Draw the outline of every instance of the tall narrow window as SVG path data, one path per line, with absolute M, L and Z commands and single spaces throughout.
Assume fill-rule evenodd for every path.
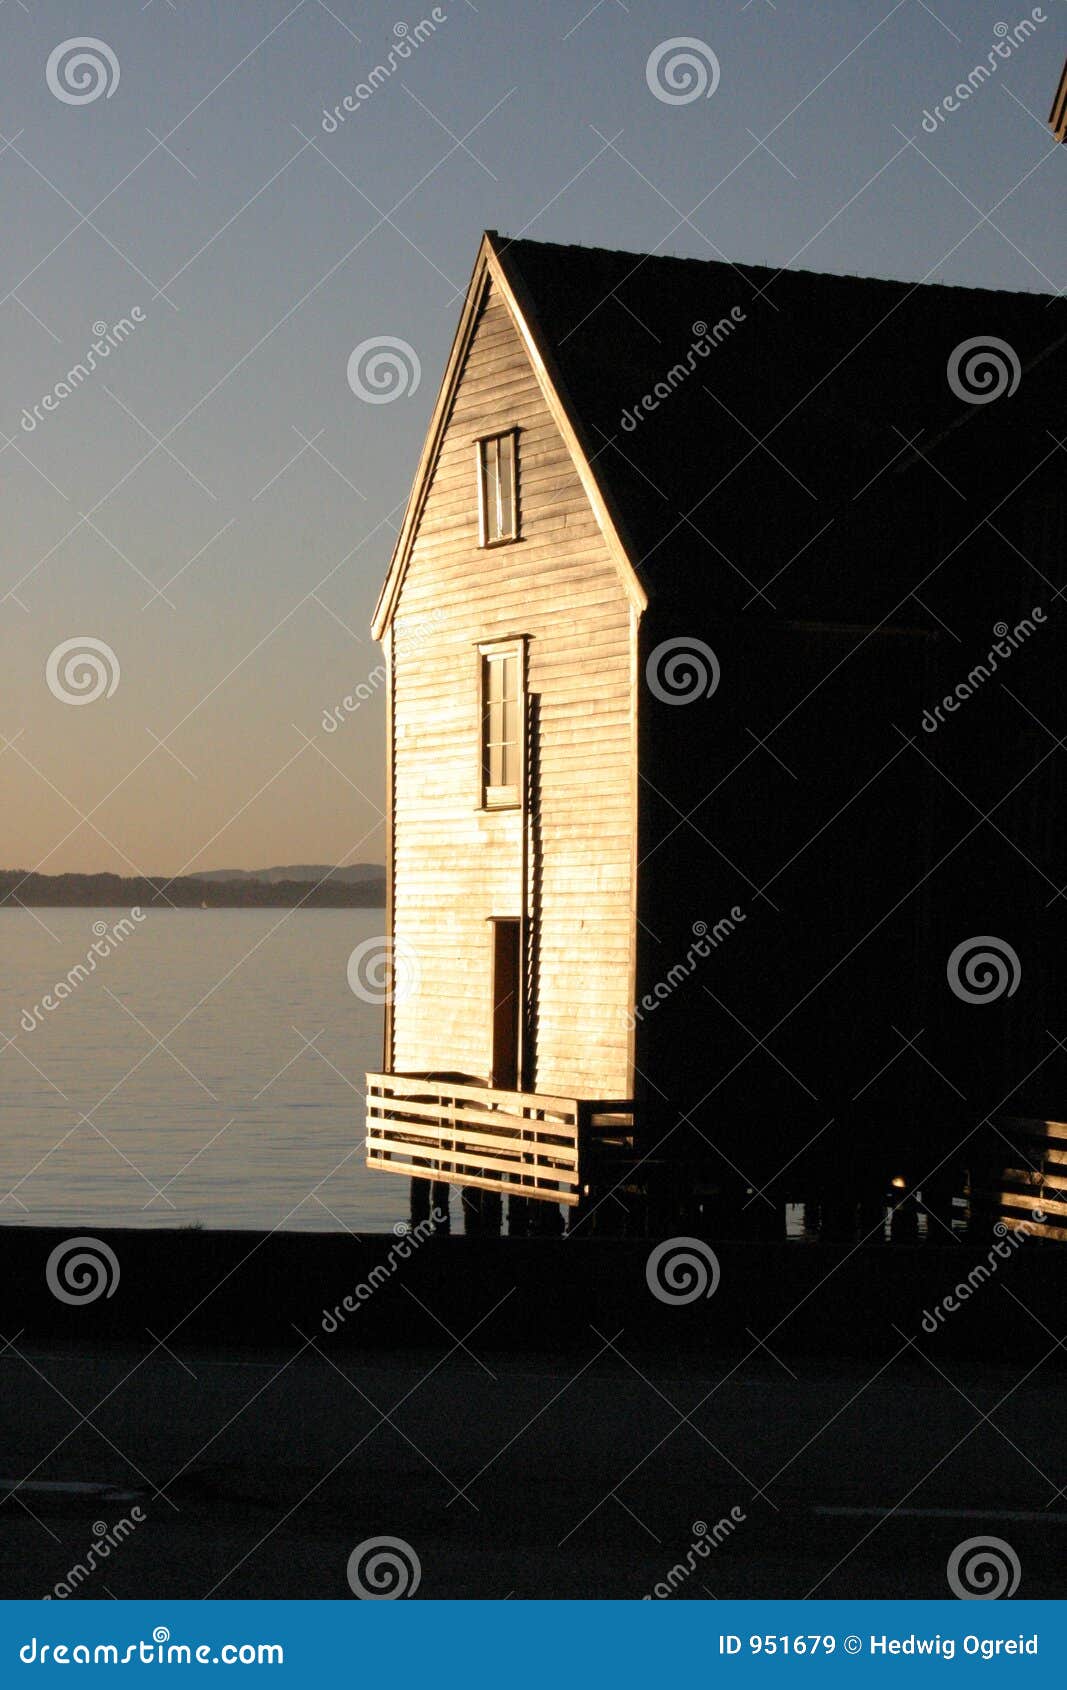
M 517 513 L 517 433 L 513 431 L 478 441 L 480 541 L 484 547 L 518 538 Z
M 520 645 L 512 644 L 482 648 L 481 660 L 482 778 L 483 808 L 516 807 L 520 802 L 522 738 L 522 657 Z

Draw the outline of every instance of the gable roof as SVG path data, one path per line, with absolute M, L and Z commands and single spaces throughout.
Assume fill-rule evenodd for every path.
M 1032 499 L 1042 498 L 1057 464 L 1031 481 L 1035 465 L 1059 454 L 1048 428 L 1062 417 L 1066 304 L 1062 298 L 867 279 L 503 239 L 491 232 L 485 236 L 400 540 L 374 623 L 378 633 L 394 600 L 454 387 L 486 277 L 494 276 L 508 301 L 548 399 L 569 433 L 572 451 L 633 599 L 712 600 L 723 614 L 768 609 L 768 582 L 782 578 L 772 604 L 777 614 L 826 616 L 855 601 L 852 585 L 858 548 L 872 571 L 893 569 L 885 519 L 899 536 L 905 517 L 934 544 L 951 547 L 976 515 L 969 499 L 1013 488 L 1026 475 Z M 1005 393 L 993 403 L 979 402 L 997 373 L 990 363 L 973 372 L 970 398 L 962 391 L 973 352 L 993 341 L 992 355 L 1005 369 Z
M 394 551 L 372 620 L 373 635 L 380 640 L 394 613 L 458 385 L 489 286 L 495 284 L 506 304 L 524 345 L 543 395 L 568 448 L 628 596 L 639 610 L 647 604 L 646 594 L 629 562 L 635 547 L 610 496 L 590 466 L 591 453 L 583 425 L 573 409 L 549 344 L 545 342 L 536 319 L 525 311 L 516 293 L 515 282 L 500 263 L 496 231 L 486 231 L 482 240 Z

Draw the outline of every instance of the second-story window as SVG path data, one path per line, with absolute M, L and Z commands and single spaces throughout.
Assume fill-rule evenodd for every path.
M 521 642 L 485 646 L 481 650 L 482 784 L 483 808 L 512 808 L 520 804 L 523 721 L 523 667 Z
M 484 547 L 518 539 L 517 482 L 517 431 L 511 431 L 483 439 L 477 442 L 480 542 Z

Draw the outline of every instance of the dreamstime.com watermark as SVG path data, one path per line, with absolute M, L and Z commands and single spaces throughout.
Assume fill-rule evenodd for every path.
M 410 1259 L 419 1247 L 435 1234 L 437 1230 L 448 1218 L 445 1212 L 435 1205 L 428 1217 L 411 1227 L 406 1223 L 397 1223 L 393 1229 L 398 1241 L 391 1246 L 384 1261 L 377 1264 L 362 1281 L 331 1310 L 324 1309 L 320 1323 L 323 1331 L 331 1335 L 337 1332 L 348 1314 L 358 1312 L 359 1307 L 368 1301 L 381 1286 L 389 1281 L 403 1263 Z
M 349 715 L 353 714 L 360 706 L 374 696 L 385 682 L 388 674 L 385 665 L 379 664 L 370 673 L 365 680 L 360 682 L 355 689 L 354 693 L 348 694 L 338 704 L 324 710 L 321 721 L 322 731 L 333 734 L 342 725 Z
M 627 1030 L 632 1031 L 637 1023 L 653 1012 L 694 974 L 700 961 L 705 960 L 732 935 L 739 923 L 747 919 L 740 905 L 731 906 L 730 914 L 716 922 L 710 931 L 706 922 L 698 921 L 693 924 L 694 941 L 689 947 L 684 958 L 673 965 L 664 978 L 656 983 L 625 1016 Z
M 64 1643 L 39 1642 L 36 1635 L 20 1647 L 18 1660 L 27 1665 L 70 1665 L 109 1666 L 130 1664 L 159 1665 L 223 1664 L 228 1665 L 284 1665 L 284 1646 L 278 1643 L 260 1643 L 188 1644 L 171 1642 L 171 1633 L 165 1625 L 153 1628 L 151 1638 L 125 1643 L 82 1642 Z
M 67 1599 L 108 1560 L 113 1550 L 119 1548 L 148 1517 L 136 1504 L 130 1510 L 130 1515 L 119 1520 L 110 1528 L 105 1521 L 95 1521 L 92 1528 L 94 1537 L 83 1559 L 76 1562 L 42 1599 Z
M 423 18 L 412 28 L 401 20 L 393 26 L 394 41 L 385 57 L 385 62 L 380 62 L 333 108 L 322 108 L 321 129 L 328 134 L 334 134 L 350 115 L 369 102 L 377 90 L 391 79 L 406 61 L 410 59 L 418 49 L 447 19 L 447 13 L 439 6 L 434 6 L 429 16 Z
M 147 918 L 139 906 L 134 906 L 129 914 L 110 926 L 102 918 L 91 925 L 95 937 L 86 954 L 85 961 L 76 963 L 33 1007 L 20 1012 L 20 1026 L 24 1032 L 30 1033 L 43 1023 L 46 1013 L 51 1013 L 73 994 L 76 988 L 96 971 L 99 962 L 108 958 Z
M 1048 20 L 1040 6 L 1035 6 L 1028 17 L 1020 20 L 1014 27 L 1000 21 L 993 27 L 996 40 L 986 56 L 986 62 L 979 61 L 962 81 L 931 110 L 925 109 L 922 115 L 922 129 L 933 135 L 947 120 L 947 116 L 960 109 L 984 84 L 999 71 L 1002 62 L 1011 58 L 1018 47 L 1022 46 L 1036 31 L 1037 26 Z
M 133 333 L 135 328 L 148 319 L 140 306 L 133 306 L 129 314 L 110 325 L 101 320 L 92 323 L 92 332 L 95 338 L 81 359 L 70 367 L 66 373 L 35 405 L 23 409 L 20 421 L 23 432 L 32 433 L 48 414 L 58 410 L 62 402 L 72 396 L 105 359 Z
M 697 1571 L 700 1563 L 707 1560 L 715 1550 L 735 1532 L 739 1524 L 746 1522 L 747 1514 L 736 1504 L 729 1512 L 710 1527 L 703 1519 L 694 1521 L 691 1528 L 693 1537 L 684 1561 L 676 1563 L 669 1571 L 664 1579 L 656 1583 L 651 1591 L 645 1593 L 641 1600 L 668 1599 Z
M 364 703 L 371 699 L 385 683 L 388 673 L 385 665 L 379 664 L 370 673 L 365 680 L 359 683 L 352 693 L 348 694 L 337 704 L 324 710 L 321 721 L 323 732 L 333 733 Z M 448 614 L 443 607 L 438 607 L 428 616 L 415 625 L 410 637 L 410 650 L 417 650 L 423 641 L 441 625 Z
M 701 359 L 705 359 L 747 319 L 746 314 L 740 306 L 734 305 L 728 314 L 710 326 L 700 318 L 692 324 L 694 338 L 683 359 L 674 364 L 633 407 L 625 409 L 620 418 L 620 428 L 631 433 L 636 430 L 646 414 L 650 414 L 695 372 Z
M 921 723 L 923 730 L 930 735 L 936 733 L 940 725 L 947 725 L 942 711 L 952 715 L 998 670 L 998 659 L 1006 662 L 1047 619 L 1043 608 L 1035 607 L 1029 617 L 1024 617 L 1012 630 L 1004 620 L 994 624 L 995 643 L 985 658 L 973 667 L 965 680 L 961 682 L 933 708 L 924 711 Z
M 955 1314 L 999 1269 L 1001 1262 L 1010 1260 L 1031 1234 L 1034 1227 L 1043 1223 L 1047 1217 L 1041 1209 L 1031 1211 L 1031 1219 L 1010 1227 L 999 1221 L 993 1229 L 999 1241 L 989 1248 L 985 1262 L 976 1263 L 965 1278 L 930 1309 L 924 1309 L 921 1324 L 926 1333 L 934 1335 L 944 1323 L 947 1315 Z

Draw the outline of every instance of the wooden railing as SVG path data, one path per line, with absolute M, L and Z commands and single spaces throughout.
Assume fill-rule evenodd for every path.
M 1067 1122 L 999 1117 L 994 1124 L 996 1130 L 995 1161 L 980 1170 L 972 1195 L 972 1208 L 995 1216 L 1010 1228 L 1022 1230 L 1030 1235 L 1062 1242 L 1067 1241 Z
M 366 1160 L 369 1167 L 398 1174 L 455 1183 L 573 1206 L 581 1199 L 582 1134 L 619 1128 L 631 1106 L 500 1090 L 426 1076 L 412 1076 L 369 1073 L 366 1077 Z

